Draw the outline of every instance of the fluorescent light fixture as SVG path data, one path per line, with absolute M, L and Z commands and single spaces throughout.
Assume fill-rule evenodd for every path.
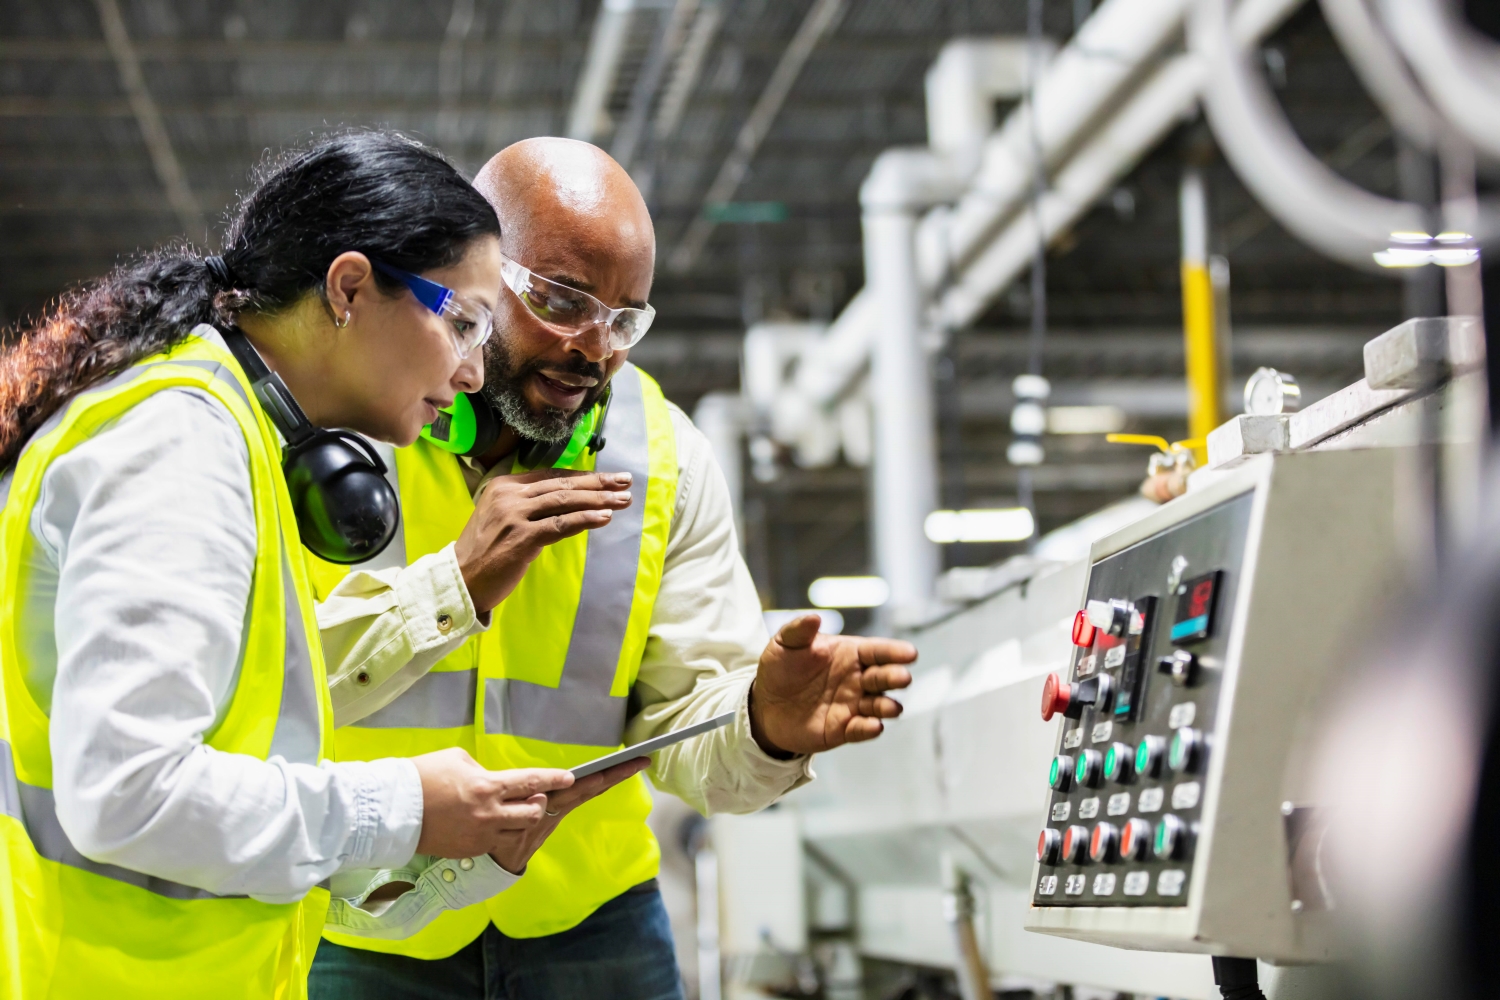
M 1123 430 L 1126 424 L 1126 414 L 1121 407 L 1109 405 L 1049 406 L 1046 416 L 1048 433 L 1055 434 L 1081 435 L 1114 433 Z
M 1009 508 L 957 510 L 941 510 L 930 513 L 924 521 L 924 532 L 929 540 L 939 544 L 1022 541 L 1031 537 L 1035 530 L 1035 523 L 1031 511 L 1024 507 Z
M 1376 263 L 1385 268 L 1411 268 L 1433 265 L 1445 267 L 1463 266 L 1476 263 L 1481 254 L 1472 234 L 1455 231 L 1446 231 L 1434 236 L 1426 233 L 1396 232 L 1391 234 L 1391 245 L 1388 249 L 1372 254 Z
M 763 612 L 763 618 L 770 633 L 774 635 L 781 627 L 796 618 L 806 614 L 817 614 L 821 620 L 819 632 L 823 634 L 841 635 L 845 622 L 842 615 L 839 611 L 829 608 L 787 610 L 783 609 L 769 610 Z
M 883 578 L 876 576 L 849 576 L 845 577 L 824 577 L 817 579 L 809 586 L 808 595 L 810 603 L 819 608 L 842 608 L 877 607 L 886 603 L 890 595 L 889 585 Z

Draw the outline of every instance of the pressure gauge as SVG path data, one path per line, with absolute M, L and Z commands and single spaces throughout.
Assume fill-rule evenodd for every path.
M 1249 415 L 1271 415 L 1295 412 L 1300 408 L 1301 392 L 1296 378 L 1273 368 L 1261 367 L 1247 381 L 1244 392 L 1244 410 Z

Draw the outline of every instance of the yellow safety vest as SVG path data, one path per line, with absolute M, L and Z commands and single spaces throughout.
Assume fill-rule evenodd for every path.
M 580 457 L 574 468 L 632 472 L 634 503 L 605 526 L 548 547 L 534 561 L 517 589 L 495 610 L 489 631 L 473 637 L 383 710 L 334 732 L 337 759 L 374 759 L 461 746 L 491 769 L 576 766 L 621 746 L 629 692 L 637 676 L 660 583 L 677 486 L 676 444 L 669 411 L 656 381 L 629 363 L 615 374 L 604 451 Z M 608 900 L 657 874 L 660 851 L 646 823 L 652 801 L 643 779 L 637 776 L 570 813 L 532 859 L 521 881 L 489 902 L 445 913 L 409 939 L 391 941 L 327 934 L 337 944 L 425 959 L 447 958 L 475 939 L 491 921 L 509 937 L 538 937 L 573 928 Z M 440 550 L 458 538 L 474 507 L 458 458 L 425 441 L 396 451 L 394 465 L 404 519 L 398 565 Z M 324 598 L 348 570 L 309 557 L 315 586 Z
M 179 346 L 143 361 L 75 398 L 34 433 L 17 461 L 0 513 L 0 864 L 0 998 L 44 998 L 305 998 L 307 974 L 329 904 L 328 891 L 316 888 L 300 903 L 276 904 L 210 892 L 85 858 L 75 849 L 58 821 L 54 805 L 48 717 L 28 691 L 17 639 L 30 547 L 36 544 L 28 526 L 47 466 L 147 397 L 170 387 L 191 387 L 210 393 L 234 416 L 247 441 L 258 542 L 242 661 L 233 698 L 205 742 L 219 751 L 314 764 L 331 754 L 332 714 L 309 580 L 297 552 L 296 523 L 279 462 L 279 441 L 234 358 L 202 329 Z

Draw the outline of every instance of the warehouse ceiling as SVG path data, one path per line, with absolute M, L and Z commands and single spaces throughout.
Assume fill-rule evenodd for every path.
M 251 167 L 267 153 L 339 126 L 396 127 L 439 146 L 471 172 L 505 144 L 532 135 L 566 133 L 600 4 L 583 0 L 321 0 L 8 0 L 0 12 L 0 314 L 14 323 L 71 283 L 101 272 L 122 256 L 182 236 L 210 247 Z M 645 192 L 659 227 L 658 325 L 632 356 L 661 379 L 669 395 L 689 411 L 705 391 L 737 388 L 739 340 L 746 324 L 764 318 L 832 318 L 862 283 L 857 187 L 880 150 L 926 141 L 922 77 L 943 43 L 954 36 L 1025 32 L 1026 0 L 644 0 L 627 17 L 624 52 L 593 137 L 627 164 Z M 1402 317 L 1402 285 L 1328 262 L 1295 242 L 1262 212 L 1219 159 L 1203 124 L 1181 126 L 1097 208 L 1052 245 L 1048 271 L 1049 340 L 1043 370 L 1071 391 L 1125 401 L 1132 429 L 1182 436 L 1177 187 L 1184 161 L 1207 164 L 1215 247 L 1231 264 L 1235 378 L 1271 363 L 1326 391 L 1360 376 L 1360 344 Z M 1024 368 L 1030 296 L 1023 280 L 938 359 L 946 504 L 1014 502 L 1015 474 L 1004 461 L 1010 378 Z M 747 552 L 768 603 L 797 605 L 811 576 L 867 568 L 863 469 L 799 470 L 788 466 L 777 480 L 749 485 Z M 1265 68 L 1300 135 L 1327 162 L 1373 191 L 1397 193 L 1396 156 L 1389 130 L 1350 72 L 1311 3 L 1264 46 Z M 1088 436 L 1048 438 L 1049 462 L 1037 473 L 1038 509 L 1047 529 L 1132 491 L 1144 469 L 1144 455 Z M 750 155 L 735 143 L 812 16 L 828 16 Z M 1044 0 L 1045 33 L 1064 42 L 1090 0 Z M 985 562 L 1014 549 L 960 545 L 949 563 Z M 684 246 L 685 272 L 664 266 Z

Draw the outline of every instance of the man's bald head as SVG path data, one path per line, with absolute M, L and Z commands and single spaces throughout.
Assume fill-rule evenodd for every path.
M 495 155 L 476 176 L 474 186 L 494 205 L 503 227 L 502 245 L 507 255 L 535 269 L 533 261 L 548 260 L 581 276 L 582 269 L 623 268 L 637 278 L 642 268 L 654 267 L 655 239 L 650 214 L 637 187 L 623 168 L 604 151 L 586 142 L 556 137 L 538 137 L 517 142 Z M 596 274 L 589 284 L 603 285 Z

